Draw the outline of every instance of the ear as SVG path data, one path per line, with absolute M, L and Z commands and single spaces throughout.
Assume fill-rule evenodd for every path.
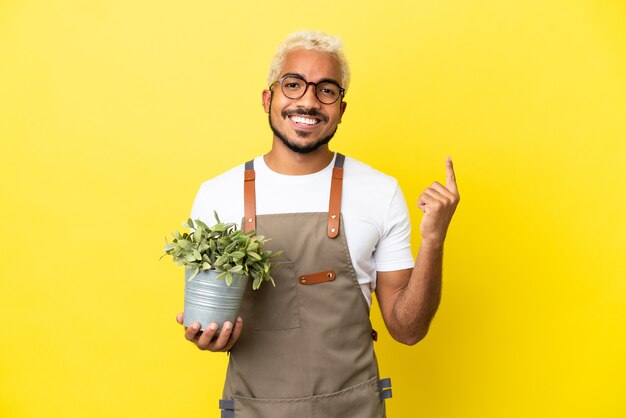
M 337 123 L 341 123 L 341 119 L 345 111 L 347 106 L 347 102 L 343 101 L 340 104 L 340 115 L 339 122 Z
M 264 89 L 262 95 L 262 103 L 265 113 L 269 113 L 270 109 L 270 105 L 272 93 L 269 89 Z

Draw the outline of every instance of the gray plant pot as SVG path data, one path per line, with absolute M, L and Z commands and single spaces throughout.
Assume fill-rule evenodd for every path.
M 187 279 L 190 275 L 189 271 L 185 269 L 184 321 L 183 325 L 187 327 L 196 322 L 201 323 L 201 330 L 205 330 L 209 323 L 215 322 L 218 326 L 218 333 L 226 320 L 234 324 L 239 310 L 244 292 L 248 282 L 248 276 L 234 275 L 232 286 L 227 286 L 224 279 L 215 279 L 219 272 L 211 270 L 201 272 L 190 281 Z

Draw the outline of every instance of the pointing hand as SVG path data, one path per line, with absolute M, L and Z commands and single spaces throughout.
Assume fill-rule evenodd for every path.
M 418 206 L 424 213 L 420 226 L 420 230 L 423 244 L 442 246 L 446 236 L 447 230 L 460 199 L 457 187 L 455 175 L 451 158 L 449 156 L 446 160 L 446 185 L 444 186 L 437 182 L 435 182 L 429 187 L 425 189 L 418 199 Z

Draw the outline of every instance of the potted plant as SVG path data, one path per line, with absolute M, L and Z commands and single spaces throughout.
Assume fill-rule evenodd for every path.
M 185 288 L 184 325 L 189 326 L 195 322 L 200 322 L 202 331 L 212 322 L 216 322 L 220 328 L 226 320 L 234 324 L 248 280 L 252 278 L 252 289 L 257 290 L 265 280 L 276 286 L 271 275 L 271 259 L 280 255 L 281 251 L 275 252 L 263 250 L 263 244 L 269 240 L 261 235 L 256 235 L 255 231 L 242 232 L 235 223 L 222 223 L 214 211 L 216 224 L 210 227 L 200 220 L 188 219 L 182 226 L 189 228 L 189 232 L 174 232 L 172 242 L 166 241 L 163 256 L 171 254 L 173 261 L 185 267 Z

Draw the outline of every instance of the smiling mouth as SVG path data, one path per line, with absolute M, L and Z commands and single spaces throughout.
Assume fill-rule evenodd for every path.
M 320 123 L 320 120 L 318 119 L 307 117 L 300 115 L 291 115 L 290 114 L 289 119 L 297 124 L 301 125 L 310 126 L 314 126 Z

